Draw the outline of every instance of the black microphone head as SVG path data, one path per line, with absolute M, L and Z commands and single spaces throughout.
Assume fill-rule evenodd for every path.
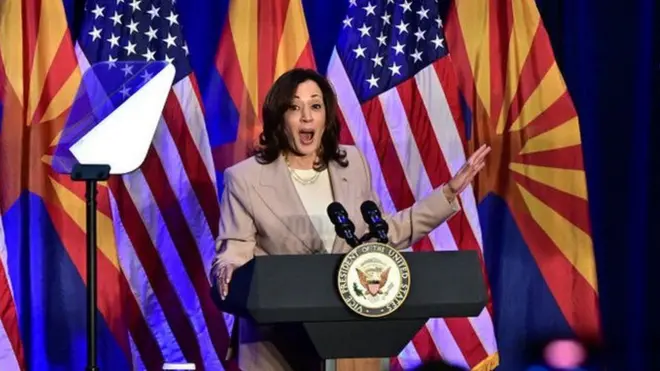
M 349 218 L 348 214 L 344 207 L 339 202 L 333 202 L 327 206 L 327 213 L 331 221 L 335 226 L 335 231 L 339 237 L 345 239 L 352 247 L 356 246 L 359 242 L 355 236 L 355 226 Z
M 377 206 L 374 201 L 369 200 L 367 200 L 362 203 L 360 208 L 363 215 L 369 212 L 376 212 L 380 215 L 380 212 Z
M 360 208 L 363 219 L 368 225 L 370 231 L 373 235 L 378 237 L 382 241 L 386 242 L 386 236 L 389 231 L 389 227 L 387 223 L 383 218 L 379 209 L 375 202 L 367 200 L 362 203 Z
M 362 203 L 360 208 L 363 219 L 369 224 L 382 220 L 382 217 L 380 211 L 374 201 L 368 200 Z
M 339 222 L 339 218 L 340 216 L 347 217 L 348 214 L 344 207 L 340 203 L 336 202 L 333 202 L 328 205 L 327 209 L 327 213 L 331 220 L 333 224 L 337 224 Z
M 342 204 L 341 204 L 338 202 L 333 202 L 328 205 L 327 210 L 328 213 L 346 213 L 346 211 Z

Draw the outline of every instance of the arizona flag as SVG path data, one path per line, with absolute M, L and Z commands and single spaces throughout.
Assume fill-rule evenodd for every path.
M 521 344 L 532 344 L 560 337 L 580 338 L 587 341 L 598 339 L 600 331 L 596 274 L 578 117 L 554 56 L 548 36 L 534 2 L 517 0 L 455 0 L 451 5 L 446 24 L 448 46 L 458 73 L 460 86 L 471 115 L 471 130 L 468 148 L 472 151 L 485 142 L 493 148 L 486 167 L 480 174 L 475 185 L 481 219 L 485 255 L 493 297 L 498 344 L 501 350 L 501 365 L 506 369 L 524 369 Z
M 2 114 L 0 126 L 0 254 L 2 261 L 0 268 L 0 370 L 84 369 L 86 315 L 85 310 L 85 210 L 84 183 L 72 183 L 68 176 L 54 172 L 50 164 L 53 153 L 81 78 L 62 2 L 54 0 L 5 0 L 0 5 L 0 101 Z M 121 277 L 117 264 L 116 248 L 109 208 L 107 188 L 100 186 L 98 198 L 98 273 L 99 279 L 98 316 L 99 363 L 113 369 L 130 369 L 129 358 L 130 348 L 122 312 Z
M 206 105 L 210 139 L 214 148 L 214 158 L 218 176 L 218 186 L 222 187 L 222 170 L 246 158 L 248 150 L 255 142 L 261 132 L 260 110 L 267 91 L 277 78 L 286 71 L 296 67 L 316 68 L 301 0 L 275 0 L 271 1 L 241 0 L 230 1 L 229 9 L 216 56 L 216 66 L 218 75 L 211 81 L 213 102 Z M 222 109 L 214 110 L 219 102 L 223 102 Z

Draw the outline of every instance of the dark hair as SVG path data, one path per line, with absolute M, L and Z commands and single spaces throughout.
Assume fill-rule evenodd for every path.
M 252 151 L 259 163 L 264 164 L 271 163 L 277 159 L 282 151 L 300 154 L 292 146 L 285 130 L 284 114 L 290 108 L 298 86 L 305 81 L 314 81 L 319 87 L 322 93 L 326 116 L 325 128 L 321 141 L 319 157 L 320 161 L 313 166 L 317 170 L 322 170 L 333 160 L 345 168 L 348 164 L 345 151 L 339 148 L 340 126 L 337 120 L 337 101 L 335 93 L 330 84 L 323 76 L 311 69 L 296 68 L 286 72 L 279 77 L 272 86 L 265 97 L 262 109 L 263 125 L 263 130 L 259 138 L 259 146 Z

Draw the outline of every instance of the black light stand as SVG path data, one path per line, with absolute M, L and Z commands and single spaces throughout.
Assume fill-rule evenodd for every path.
M 110 165 L 91 165 L 75 164 L 71 173 L 71 179 L 75 181 L 86 181 L 86 217 L 87 273 L 87 363 L 86 371 L 99 371 L 97 364 L 97 345 L 96 341 L 97 327 L 96 315 L 97 301 L 97 220 L 96 218 L 97 206 L 96 198 L 97 194 L 97 182 L 107 180 L 110 175 Z

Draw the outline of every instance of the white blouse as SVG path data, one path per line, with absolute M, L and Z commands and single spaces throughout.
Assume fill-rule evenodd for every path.
M 327 214 L 327 208 L 329 204 L 333 202 L 332 190 L 329 175 L 326 168 L 320 173 L 312 169 L 307 170 L 291 169 L 291 177 L 304 207 L 323 243 L 327 252 L 331 252 L 336 235 L 333 224 Z M 302 180 L 308 184 L 302 184 Z

